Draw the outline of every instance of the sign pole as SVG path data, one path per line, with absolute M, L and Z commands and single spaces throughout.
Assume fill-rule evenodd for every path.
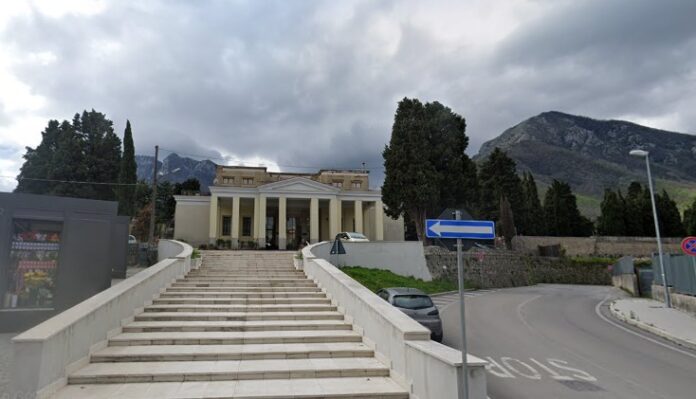
M 458 278 L 459 294 L 460 316 L 460 322 L 462 345 L 461 344 L 462 362 L 462 377 L 459 382 L 459 399 L 468 399 L 468 384 L 467 355 L 465 319 L 465 307 L 464 284 L 463 256 L 462 249 L 462 239 L 457 237 L 457 258 Z M 455 210 L 455 220 L 461 220 L 461 214 L 459 210 Z

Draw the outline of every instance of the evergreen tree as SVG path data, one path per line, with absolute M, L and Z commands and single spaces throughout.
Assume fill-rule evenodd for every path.
M 626 225 L 625 204 L 620 192 L 618 194 L 610 189 L 605 189 L 604 196 L 601 206 L 601 214 L 597 221 L 597 231 L 599 235 L 610 236 L 622 236 L 626 235 Z
M 646 235 L 644 227 L 644 213 L 646 209 L 644 203 L 644 196 L 643 189 L 640 183 L 636 182 L 632 182 L 629 186 L 624 201 L 624 222 L 626 234 L 628 236 L 642 236 Z M 648 207 L 647 210 L 651 212 Z
M 440 211 L 444 208 L 464 204 L 476 197 L 468 183 L 472 181 L 470 174 L 473 169 L 471 162 L 464 152 L 468 144 L 468 139 L 465 133 L 466 126 L 464 118 L 456 114 L 450 109 L 437 102 L 423 104 L 416 99 L 404 98 L 398 105 L 394 120 L 391 138 L 383 153 L 385 169 L 385 179 L 382 189 L 382 194 L 387 214 L 394 218 L 407 213 L 415 225 L 419 240 L 424 241 L 424 227 L 426 217 Z
M 553 236 L 588 236 L 592 234 L 593 227 L 591 221 L 585 217 L 581 215 L 577 207 L 577 202 L 576 198 L 568 184 L 554 179 L 551 185 L 545 194 L 544 205 L 545 218 L 547 225 L 547 234 Z
M 499 213 L 500 217 L 499 222 L 499 227 L 500 233 L 504 238 L 507 250 L 512 250 L 512 238 L 516 235 L 516 231 L 513 213 L 509 202 L 503 194 L 500 199 L 500 206 Z
M 658 214 L 661 236 L 666 237 L 683 237 L 686 233 L 680 214 L 675 201 L 670 198 L 666 190 L 663 190 L 662 194 L 657 196 L 657 202 L 656 202 Z
M 532 174 L 528 172 L 523 175 L 522 181 L 523 195 L 523 210 L 522 215 L 525 220 L 521 225 L 524 229 L 519 231 L 521 234 L 534 236 L 535 235 L 545 235 L 545 226 L 544 213 L 538 194 L 536 183 Z
M 696 235 L 696 200 L 695 198 L 690 207 L 687 208 L 684 213 L 683 224 L 686 231 L 686 235 L 692 236 Z
M 517 224 L 518 230 L 523 232 L 528 230 L 527 226 L 520 225 L 520 221 L 527 220 L 524 210 L 524 203 L 522 182 L 517 174 L 515 161 L 508 157 L 506 153 L 498 148 L 495 148 L 488 158 L 481 163 L 478 176 L 478 180 L 480 193 L 479 208 L 479 215 L 482 219 L 499 220 L 499 200 L 503 195 L 509 202 L 513 213 L 517 218 Z
M 137 167 L 135 159 L 135 153 L 130 121 L 128 119 L 124 133 L 123 146 L 123 155 L 121 161 L 118 181 L 122 184 L 133 184 L 137 183 Z M 119 196 L 119 213 L 123 215 L 135 216 L 135 191 L 136 189 L 134 185 L 121 185 L 118 190 Z
M 121 153 L 121 140 L 113 133 L 112 124 L 103 114 L 93 111 L 74 115 L 72 123 L 65 121 L 60 123 L 56 120 L 50 120 L 47 127 L 42 133 L 42 142 L 34 149 L 27 147 L 24 157 L 25 161 L 20 171 L 16 192 L 69 196 L 94 199 L 111 200 L 115 199 L 114 185 L 108 184 L 86 184 L 81 182 L 110 183 L 117 182 Z

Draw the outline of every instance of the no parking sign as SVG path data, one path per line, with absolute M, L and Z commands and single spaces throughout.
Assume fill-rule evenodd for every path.
M 696 237 L 692 236 L 691 236 L 684 238 L 681 244 L 681 248 L 684 253 L 691 256 L 696 256 Z

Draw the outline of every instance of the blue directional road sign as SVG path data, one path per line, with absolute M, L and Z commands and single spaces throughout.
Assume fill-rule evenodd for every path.
M 473 239 L 495 239 L 495 223 L 491 221 L 459 220 L 431 219 L 426 219 L 426 237 L 431 238 Z

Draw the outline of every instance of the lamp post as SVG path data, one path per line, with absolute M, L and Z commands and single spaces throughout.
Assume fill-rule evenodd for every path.
M 653 214 L 654 219 L 655 229 L 661 273 L 664 290 L 665 303 L 668 308 L 671 308 L 671 300 L 667 283 L 663 259 L 663 254 L 657 212 L 651 174 L 649 158 L 649 152 L 644 150 L 634 149 L 629 154 L 636 157 L 645 158 L 646 162 L 647 173 Z

